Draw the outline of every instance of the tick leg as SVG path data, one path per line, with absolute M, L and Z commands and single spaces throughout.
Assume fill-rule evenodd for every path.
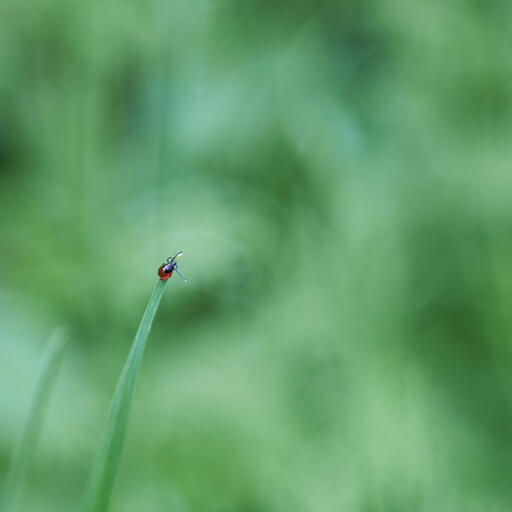
M 186 283 L 187 281 L 186 277 L 185 279 L 184 276 L 176 269 L 178 268 L 174 268 L 174 270 Z

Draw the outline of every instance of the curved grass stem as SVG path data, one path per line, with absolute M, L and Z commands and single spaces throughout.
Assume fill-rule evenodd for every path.
M 108 508 L 110 497 L 118 469 L 123 447 L 130 407 L 135 385 L 147 338 L 167 280 L 158 279 L 155 288 L 146 308 L 133 342 L 130 352 L 124 366 L 115 390 L 99 453 L 93 467 L 90 480 L 80 512 L 105 512 Z

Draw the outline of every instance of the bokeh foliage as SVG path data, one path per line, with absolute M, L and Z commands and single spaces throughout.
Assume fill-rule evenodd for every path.
M 511 117 L 512 113 L 511 3 L 504 0 L 438 1 L 313 0 L 123 1 L 1 0 L 0 15 L 0 478 L 4 477 L 14 442 L 25 416 L 43 342 L 57 324 L 71 325 L 74 340 L 64 359 L 20 510 L 69 511 L 79 502 L 115 383 L 162 261 L 180 248 L 185 252 L 180 266 L 190 283 L 174 280 L 166 291 L 150 337 L 136 393 L 122 466 L 113 497 L 112 511 L 291 511 L 509 511 L 511 503 L 512 295 Z

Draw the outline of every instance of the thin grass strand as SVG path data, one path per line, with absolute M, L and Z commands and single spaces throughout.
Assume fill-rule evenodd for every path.
M 16 509 L 41 430 L 45 413 L 66 345 L 69 339 L 69 330 L 64 327 L 58 327 L 52 333 L 47 344 L 41 363 L 39 375 L 26 423 L 14 450 L 3 490 L 0 499 L 0 512 L 12 512 Z

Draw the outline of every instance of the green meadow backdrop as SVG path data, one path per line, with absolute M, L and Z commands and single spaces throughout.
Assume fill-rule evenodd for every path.
M 180 268 L 188 283 L 175 276 L 168 283 L 147 345 L 132 406 L 125 448 L 110 507 L 110 512 L 449 512 L 508 512 L 512 506 L 512 4 L 507 0 L 391 1 L 253 0 L 2 0 L 0 4 L 0 488 L 5 479 L 14 447 L 25 422 L 46 342 L 56 327 L 65 325 L 70 334 L 20 500 L 13 512 L 64 512 L 77 510 L 98 445 L 114 388 L 162 262 L 181 249 Z

